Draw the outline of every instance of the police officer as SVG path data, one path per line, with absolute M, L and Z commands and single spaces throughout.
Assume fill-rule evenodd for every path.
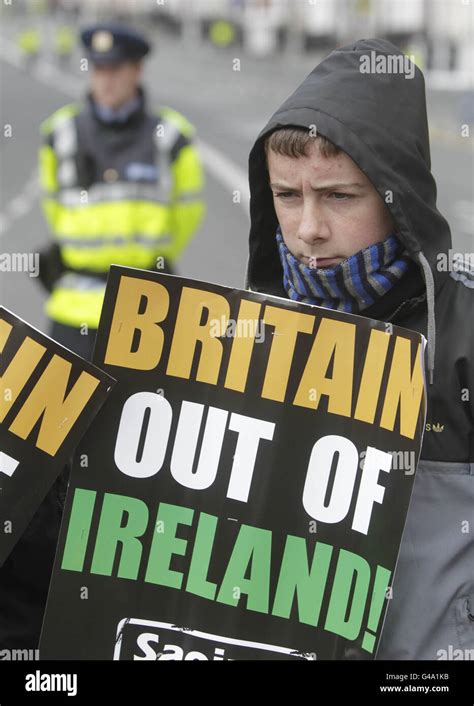
M 205 208 L 201 196 L 203 185 L 203 170 L 194 142 L 194 128 L 181 114 L 169 107 L 151 108 L 141 83 L 144 57 L 150 52 L 150 45 L 143 35 L 128 27 L 116 24 L 101 24 L 83 30 L 81 37 L 91 66 L 90 91 L 83 104 L 67 105 L 56 112 L 42 124 L 43 143 L 40 152 L 40 176 L 44 195 L 42 207 L 55 241 L 40 260 L 40 277 L 51 293 L 45 309 L 53 323 L 51 336 L 88 359 L 91 355 L 98 325 L 109 265 L 118 264 L 169 272 L 202 221 Z

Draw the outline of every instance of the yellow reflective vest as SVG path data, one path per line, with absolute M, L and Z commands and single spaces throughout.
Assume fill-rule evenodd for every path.
M 203 169 L 194 141 L 195 129 L 181 114 L 169 107 L 163 107 L 153 112 L 146 111 L 144 92 L 140 90 L 139 107 L 122 123 L 104 122 L 97 113 L 89 95 L 85 104 L 70 104 L 57 111 L 41 125 L 43 139 L 39 154 L 39 172 L 43 193 L 42 206 L 50 229 L 59 247 L 65 271 L 56 282 L 45 310 L 51 319 L 70 326 L 97 328 L 104 295 L 107 272 L 112 263 L 147 269 L 159 269 L 164 259 L 172 265 L 192 238 L 204 215 L 205 208 L 201 195 L 204 183 Z

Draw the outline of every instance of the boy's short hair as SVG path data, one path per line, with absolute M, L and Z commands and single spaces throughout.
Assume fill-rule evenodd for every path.
M 315 144 L 319 149 L 321 155 L 326 158 L 338 155 L 342 150 L 325 137 L 318 135 L 314 136 L 306 127 L 290 127 L 277 129 L 265 138 L 264 145 L 265 152 L 267 157 L 270 150 L 280 155 L 296 158 L 304 156 L 308 156 L 307 151 L 310 144 Z

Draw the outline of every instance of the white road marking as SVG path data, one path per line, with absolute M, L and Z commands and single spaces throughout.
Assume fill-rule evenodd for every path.
M 6 208 L 4 213 L 0 213 L 0 237 L 5 236 L 15 221 L 26 215 L 34 206 L 40 194 L 40 189 L 36 166 L 27 181 L 21 193 L 13 199 L 10 202 Z
M 6 214 L 0 214 L 0 237 L 9 229 L 11 224 L 10 220 Z
M 462 200 L 455 202 L 453 211 L 455 220 L 456 220 L 459 230 L 463 233 L 472 236 L 474 232 L 474 202 Z
M 222 152 L 203 140 L 198 140 L 198 146 L 204 164 L 215 179 L 230 192 L 232 197 L 235 192 L 239 192 L 240 200 L 238 203 L 243 209 L 247 216 L 249 212 L 250 195 L 247 176 L 245 172 Z

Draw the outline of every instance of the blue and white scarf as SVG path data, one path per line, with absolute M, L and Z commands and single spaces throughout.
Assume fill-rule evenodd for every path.
M 290 299 L 349 313 L 357 313 L 368 307 L 385 294 L 400 280 L 410 267 L 411 259 L 400 241 L 395 234 L 390 234 L 384 241 L 373 244 L 361 250 L 334 266 L 322 268 L 311 267 L 301 262 L 290 252 L 283 239 L 280 226 L 278 227 L 276 236 L 280 258 L 284 271 L 283 284 Z

